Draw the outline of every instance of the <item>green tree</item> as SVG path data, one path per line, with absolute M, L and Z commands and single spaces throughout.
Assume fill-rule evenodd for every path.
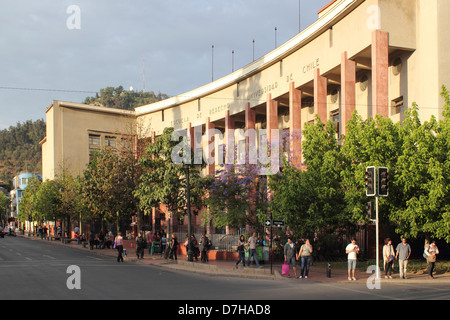
M 131 90 L 129 91 L 124 90 L 123 85 L 118 87 L 107 87 L 99 90 L 101 92 L 94 97 L 87 97 L 84 101 L 85 104 L 98 105 L 113 108 L 123 109 L 128 110 L 132 110 L 137 107 L 159 101 L 169 97 L 165 94 L 157 93 L 156 95 L 153 91 L 149 92 L 140 91 L 140 92 Z
M 398 164 L 396 168 L 396 178 L 393 183 L 401 191 L 397 195 L 397 200 L 390 198 L 391 220 L 396 226 L 396 231 L 400 234 L 408 237 L 415 238 L 422 236 L 432 237 L 450 242 L 450 198 L 449 194 L 450 172 L 450 107 L 448 91 L 443 86 L 442 95 L 446 101 L 443 112 L 443 117 L 439 122 L 433 117 L 428 121 L 421 123 L 418 116 L 418 106 L 414 104 L 411 109 L 407 111 L 405 120 L 401 129 L 401 135 L 403 142 L 401 155 L 398 160 Z
M 142 173 L 139 186 L 134 194 L 139 199 L 140 207 L 145 214 L 151 214 L 151 208 L 157 207 L 161 204 L 165 205 L 169 214 L 169 218 L 174 216 L 178 218 L 183 218 L 186 212 L 187 195 L 186 172 L 186 165 L 173 160 L 173 156 L 177 149 L 186 153 L 186 159 L 193 159 L 193 152 L 187 146 L 186 141 L 172 140 L 173 128 L 165 128 L 162 135 L 157 137 L 154 143 L 148 144 L 143 155 L 139 158 L 139 164 L 142 170 Z M 200 210 L 203 206 L 203 202 L 208 178 L 202 178 L 200 174 L 200 165 L 190 165 L 190 197 L 191 207 Z
M 43 222 L 51 220 L 54 221 L 58 218 L 61 218 L 62 214 L 60 210 L 59 211 L 61 196 L 59 190 L 59 183 L 55 180 L 47 180 L 42 182 L 37 192 L 36 193 L 34 207 L 34 214 L 33 216 L 34 220 L 42 223 Z
M 351 223 L 358 223 L 368 222 L 366 215 L 366 203 L 369 201 L 374 201 L 374 197 L 367 197 L 365 187 L 365 171 L 368 166 L 383 167 L 388 167 L 391 181 L 395 180 L 396 176 L 395 168 L 401 151 L 402 141 L 399 132 L 401 124 L 394 124 L 389 118 L 385 118 L 378 115 L 375 119 L 370 118 L 365 120 L 355 112 L 352 118 L 347 125 L 347 133 L 343 140 L 343 145 L 341 151 L 344 163 L 341 174 L 342 180 L 342 185 L 345 191 L 344 197 L 346 205 L 344 210 Z M 385 205 L 386 199 L 380 198 L 380 216 L 381 223 L 389 223 L 388 207 Z M 390 183 L 390 193 L 394 199 L 399 191 L 397 187 L 394 183 Z
M 2 192 L 0 190 L 0 217 L 4 216 L 4 215 L 9 207 L 11 203 L 7 196 Z
M 112 148 L 105 148 L 97 152 L 90 163 L 84 171 L 83 176 L 80 181 L 82 200 L 87 211 L 86 216 L 87 221 L 98 219 L 103 222 L 117 222 L 129 220 L 132 215 L 137 213 L 137 199 L 132 195 L 138 184 L 139 173 L 134 154 L 128 150 L 119 150 Z
M 303 143 L 303 150 L 304 160 L 307 170 L 303 170 L 293 167 L 285 160 L 282 174 L 270 176 L 269 187 L 273 194 L 273 198 L 270 204 L 274 217 L 284 219 L 289 227 L 298 237 L 312 237 L 317 233 L 333 232 L 340 229 L 349 220 L 343 215 L 345 212 L 344 191 L 341 185 L 340 173 L 343 169 L 343 164 L 340 153 L 340 149 L 333 123 L 329 121 L 326 125 L 316 116 L 316 123 L 307 125 L 303 133 L 305 139 Z
M 37 213 L 36 209 L 36 205 L 38 200 L 38 196 L 37 195 L 41 185 L 42 181 L 36 177 L 34 177 L 28 182 L 27 186 L 23 192 L 23 194 L 20 205 L 20 210 L 18 216 L 19 220 L 24 221 L 30 221 L 28 220 L 36 221 L 41 220 Z
M 213 221 L 215 226 L 221 228 L 226 226 L 235 227 L 241 227 L 247 225 L 256 227 L 264 225 L 262 223 L 267 216 L 268 206 L 266 182 L 267 177 L 258 175 L 257 165 L 224 165 L 221 169 L 216 172 L 216 176 L 211 178 L 208 188 L 208 196 L 205 201 L 206 204 L 209 208 L 209 212 L 204 211 L 204 223 L 210 219 Z

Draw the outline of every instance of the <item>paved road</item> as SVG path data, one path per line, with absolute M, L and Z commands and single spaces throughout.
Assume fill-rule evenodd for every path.
M 80 299 L 109 300 L 119 299 L 174 300 L 182 301 L 187 300 L 218 300 L 230 303 L 242 300 L 251 300 L 316 299 L 357 299 L 362 300 L 385 299 L 441 299 L 450 300 L 450 286 L 448 282 L 411 283 L 382 283 L 381 289 L 368 289 L 366 283 L 328 283 L 308 281 L 265 280 L 195 274 L 183 271 L 169 270 L 163 266 L 144 265 L 135 263 L 117 263 L 114 258 L 55 244 L 50 242 L 19 237 L 6 237 L 0 240 L 0 300 L 26 299 L 41 300 L 59 299 L 70 300 Z M 68 268 L 75 265 L 79 267 L 79 283 L 73 279 L 77 273 L 68 272 Z M 69 278 L 69 285 L 81 284 L 81 288 L 69 290 L 67 283 Z

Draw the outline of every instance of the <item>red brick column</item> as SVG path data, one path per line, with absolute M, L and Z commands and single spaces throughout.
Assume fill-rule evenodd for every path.
M 346 126 L 349 119 L 351 119 L 352 114 L 355 109 L 356 99 L 355 87 L 356 81 L 356 65 L 355 61 L 348 60 L 347 56 L 347 52 L 343 52 L 341 59 L 341 108 L 342 134 L 346 135 Z
M 301 141 L 302 137 L 301 132 L 301 98 L 302 94 L 301 90 L 296 89 L 294 82 L 291 82 L 289 88 L 289 119 L 290 135 L 289 139 L 290 143 L 290 159 L 291 165 L 301 169 L 302 152 L 301 151 Z
M 372 106 L 372 115 L 374 118 L 377 113 L 385 117 L 389 116 L 388 78 L 389 56 L 389 33 L 381 30 L 376 30 L 372 32 Z
M 235 139 L 234 134 L 235 124 L 234 119 L 231 115 L 230 117 L 230 113 L 227 109 L 225 117 L 225 138 L 224 136 L 225 142 L 224 140 L 225 146 L 225 164 L 233 164 L 235 160 Z
M 208 161 L 212 161 L 212 163 L 207 164 L 207 174 L 212 175 L 216 174 L 215 173 L 215 158 L 214 160 L 215 154 L 215 127 L 214 123 L 211 122 L 209 116 L 207 119 L 206 126 L 206 130 L 207 142 L 206 151 L 207 159 L 211 159 Z
M 272 100 L 272 98 L 271 94 L 267 94 L 266 105 L 266 114 L 267 120 L 266 118 L 267 126 L 267 135 L 268 143 L 270 146 L 271 136 L 271 130 L 276 129 L 278 129 L 278 102 L 274 100 Z
M 245 110 L 245 146 L 246 164 L 251 163 L 255 164 L 256 158 L 256 140 L 255 129 L 256 117 L 255 110 L 250 107 L 250 103 L 246 103 Z
M 327 78 L 320 75 L 320 69 L 316 67 L 314 75 L 314 113 L 319 115 L 320 120 L 324 123 L 326 123 L 328 117 L 327 116 Z

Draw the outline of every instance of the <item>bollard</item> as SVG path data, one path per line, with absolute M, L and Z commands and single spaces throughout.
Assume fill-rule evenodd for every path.
M 331 278 L 331 264 L 329 263 L 327 263 L 326 274 L 327 278 Z

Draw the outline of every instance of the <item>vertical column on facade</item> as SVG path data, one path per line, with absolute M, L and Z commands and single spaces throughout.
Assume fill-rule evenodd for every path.
M 346 135 L 346 126 L 349 119 L 351 119 L 352 114 L 355 109 L 356 99 L 355 87 L 356 83 L 356 65 L 355 61 L 349 60 L 347 56 L 347 52 L 343 52 L 341 58 L 341 108 L 342 134 Z
M 245 108 L 245 165 L 247 169 L 252 168 L 249 166 L 254 166 L 254 164 L 257 159 L 255 158 L 256 146 L 256 136 L 255 132 L 256 126 L 256 115 L 255 110 L 250 107 L 250 103 L 246 103 Z M 246 228 L 247 232 L 252 230 L 252 226 L 247 223 Z M 254 202 L 255 193 L 250 197 L 252 197 L 251 202 Z M 252 186 L 256 192 L 256 182 Z M 251 213 L 247 212 L 245 213 L 248 215 Z
M 191 150 L 191 154 L 195 152 L 195 132 L 194 128 L 190 122 L 188 125 L 187 132 L 187 134 Z M 192 159 L 191 158 L 192 164 L 194 164 L 194 160 Z
M 302 153 L 301 150 L 301 142 L 302 138 L 301 131 L 301 101 L 302 91 L 295 88 L 295 83 L 291 81 L 289 88 L 289 110 L 290 134 L 289 138 L 290 144 L 290 162 L 293 167 L 301 168 Z
M 256 117 L 255 110 L 250 107 L 250 103 L 246 103 L 245 110 L 245 163 L 247 164 L 251 163 L 255 163 L 256 158 L 255 154 L 256 150 L 256 138 L 255 131 Z
M 235 156 L 235 136 L 234 132 L 235 128 L 235 123 L 234 119 L 230 114 L 229 110 L 226 111 L 225 120 L 225 160 L 225 164 L 234 164 Z
M 216 174 L 215 173 L 215 127 L 214 123 L 211 122 L 209 117 L 207 118 L 206 127 L 207 144 L 206 149 L 207 161 L 209 161 L 209 163 L 207 163 L 207 174 L 212 175 Z
M 156 207 L 152 207 L 151 209 L 152 213 L 152 227 L 154 234 L 156 231 Z M 150 138 L 150 143 L 155 143 L 156 138 L 156 134 L 154 130 L 153 132 L 152 130 Z
M 320 75 L 320 69 L 316 67 L 314 75 L 314 113 L 319 115 L 320 120 L 325 124 L 327 120 L 327 78 Z
M 272 130 L 277 130 L 278 128 L 278 102 L 272 99 L 272 98 L 271 94 L 268 94 L 267 97 L 266 102 L 267 132 L 268 142 L 270 146 L 270 141 L 276 137 L 272 137 Z
M 225 149 L 224 147 L 225 156 L 224 158 L 225 164 L 234 164 L 235 156 L 235 138 L 234 134 L 235 126 L 234 117 L 230 116 L 230 112 L 228 109 L 225 114 L 225 134 L 224 139 Z M 230 234 L 232 229 L 228 226 L 226 226 L 226 234 Z
M 195 164 L 195 160 L 192 156 L 195 152 L 195 129 L 192 125 L 192 123 L 189 123 L 187 127 L 187 137 L 189 142 L 190 148 L 190 153 L 189 157 L 191 158 L 191 165 Z M 191 222 L 192 225 L 196 225 L 197 221 L 197 216 L 193 214 L 191 214 Z M 193 208 L 191 205 L 191 213 L 193 209 L 199 209 L 197 208 Z M 187 219 L 185 221 L 187 224 Z
M 376 30 L 372 32 L 372 47 L 371 45 L 372 55 L 372 115 L 374 118 L 377 113 L 385 117 L 389 117 L 388 84 L 389 51 L 389 33 L 381 30 Z

